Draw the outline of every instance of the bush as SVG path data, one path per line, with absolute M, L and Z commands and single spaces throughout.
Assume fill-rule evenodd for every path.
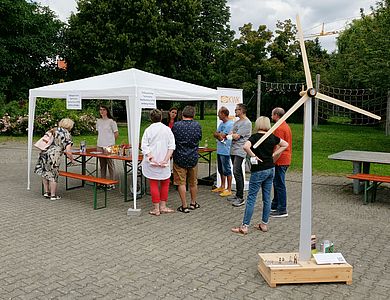
M 34 132 L 38 135 L 43 135 L 48 130 L 56 126 L 61 119 L 66 118 L 71 118 L 75 123 L 74 127 L 72 131 L 72 135 L 75 135 L 95 133 L 95 129 L 96 119 L 95 112 L 90 109 L 82 111 L 71 110 L 67 110 L 65 101 L 61 99 L 40 99 L 37 103 L 36 107 L 34 125 Z M 4 107 L 1 111 L 2 113 L 0 119 L 0 133 L 6 135 L 23 135 L 27 133 L 28 129 L 28 121 L 27 106 L 25 102 L 19 102 L 13 101 L 4 106 Z

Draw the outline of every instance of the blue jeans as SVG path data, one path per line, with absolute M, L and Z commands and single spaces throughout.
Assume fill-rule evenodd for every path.
M 273 181 L 274 193 L 274 197 L 272 201 L 271 208 L 275 210 L 280 213 L 287 213 L 287 194 L 285 182 L 285 174 L 289 166 L 275 166 L 275 176 Z
M 225 155 L 217 154 L 217 156 L 218 172 L 219 172 L 221 176 L 232 176 L 232 173 L 230 163 L 230 157 L 229 155 Z
M 262 223 L 268 224 L 271 207 L 271 202 L 270 198 L 273 180 L 275 172 L 274 168 L 264 170 L 251 173 L 249 184 L 249 188 L 245 211 L 244 215 L 243 224 L 249 226 L 253 213 L 257 197 L 260 187 L 262 188 L 263 211 L 262 216 Z

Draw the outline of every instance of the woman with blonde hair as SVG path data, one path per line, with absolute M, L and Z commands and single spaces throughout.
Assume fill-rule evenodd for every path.
M 71 163 L 75 163 L 71 152 L 71 148 L 73 144 L 70 132 L 74 125 L 74 122 L 68 118 L 64 118 L 58 123 L 58 127 L 51 129 L 53 136 L 53 143 L 45 150 L 41 151 L 34 172 L 42 177 L 42 181 L 44 189 L 44 197 L 53 200 L 58 200 L 62 198 L 57 193 L 57 187 L 61 158 L 65 151 L 68 158 L 70 159 Z
M 236 233 L 247 234 L 249 225 L 252 217 L 258 192 L 262 187 L 262 194 L 263 206 L 262 219 L 261 223 L 255 225 L 255 228 L 264 232 L 269 231 L 267 226 L 271 209 L 271 202 L 270 198 L 275 170 L 274 163 L 274 158 L 279 156 L 288 146 L 288 143 L 272 134 L 261 144 L 254 150 L 253 145 L 260 140 L 263 135 L 271 128 L 269 117 L 260 116 L 255 123 L 255 132 L 244 145 L 244 149 L 250 157 L 251 163 L 251 175 L 249 183 L 249 188 L 243 220 L 242 224 L 238 227 L 232 228 L 231 230 Z

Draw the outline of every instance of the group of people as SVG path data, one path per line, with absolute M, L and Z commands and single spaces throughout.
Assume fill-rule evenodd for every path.
M 177 209 L 178 212 L 187 213 L 200 207 L 197 201 L 198 147 L 202 137 L 202 129 L 198 122 L 194 121 L 195 111 L 195 107 L 191 106 L 187 106 L 183 109 L 181 121 L 177 121 L 177 108 L 171 108 L 169 112 L 168 120 L 162 124 L 162 112 L 157 109 L 153 109 L 150 113 L 152 124 L 145 129 L 141 142 L 141 148 L 144 157 L 142 163 L 142 172 L 145 177 L 149 179 L 153 208 L 149 213 L 158 217 L 161 213 L 170 213 L 175 211 L 167 206 L 168 195 L 171 173 L 171 167 L 170 160 L 173 159 L 173 179 L 178 191 L 181 201 L 181 205 Z M 186 187 L 188 183 L 190 194 L 190 201 L 189 205 L 187 204 L 186 193 Z
M 53 200 L 58 200 L 62 198 L 57 193 L 57 187 L 61 157 L 65 153 L 71 164 L 75 164 L 75 161 L 72 152 L 73 141 L 70 133 L 74 125 L 74 121 L 68 118 L 64 118 L 58 123 L 58 127 L 53 128 L 49 130 L 53 137 L 53 142 L 44 150 L 40 151 L 37 163 L 34 172 L 42 177 L 44 197 Z M 100 118 L 96 121 L 96 128 L 98 133 L 97 146 L 97 150 L 103 152 L 103 148 L 115 145 L 115 141 L 119 135 L 117 124 L 113 119 L 107 106 L 101 105 L 99 109 Z M 113 179 L 115 175 L 115 166 L 112 159 L 103 158 L 99 158 L 101 177 L 108 178 Z M 109 174 L 109 177 L 107 177 L 107 169 Z M 114 186 L 110 186 L 109 188 L 114 188 Z
M 264 232 L 268 231 L 269 217 L 287 217 L 287 195 L 285 181 L 285 174 L 291 162 L 292 133 L 286 121 L 257 148 L 253 147 L 271 127 L 270 118 L 262 116 L 256 120 L 254 133 L 252 135 L 252 124 L 246 115 L 247 107 L 240 103 L 235 107 L 235 115 L 238 119 L 234 122 L 229 116 L 230 112 L 226 107 L 221 107 L 218 112 L 218 117 L 222 121 L 213 135 L 217 140 L 217 164 L 222 184 L 211 192 L 218 192 L 221 197 L 226 197 L 236 207 L 246 204 L 243 220 L 240 226 L 232 228 L 233 232 L 247 234 L 259 190 L 262 190 L 263 209 L 261 222 L 254 227 Z M 185 214 L 200 207 L 197 198 L 198 150 L 202 135 L 202 129 L 198 122 L 194 121 L 195 107 L 187 105 L 182 112 L 182 119 L 178 121 L 178 109 L 174 107 L 169 110 L 167 119 L 163 120 L 161 110 L 153 109 L 150 113 L 151 125 L 145 129 L 141 142 L 141 149 L 143 154 L 142 173 L 149 181 L 153 207 L 149 214 L 157 216 L 175 211 L 167 206 L 172 164 L 174 182 L 182 203 L 176 210 Z M 52 143 L 47 149 L 40 152 L 34 172 L 41 176 L 44 190 L 44 197 L 56 201 L 61 198 L 57 193 L 57 186 L 61 156 L 65 153 L 73 165 L 74 161 L 71 149 L 73 144 L 70 132 L 75 122 L 66 118 L 61 120 L 56 128 L 51 129 L 54 138 Z M 112 118 L 109 109 L 102 105 L 99 110 L 101 118 L 97 119 L 96 128 L 98 133 L 97 146 L 98 151 L 113 145 L 119 134 L 116 122 Z M 99 158 L 101 177 L 107 178 L 107 168 L 111 180 L 115 175 L 115 165 L 111 159 Z M 244 180 L 243 163 L 249 155 L 251 173 L 247 198 L 244 200 Z M 286 112 L 278 107 L 272 110 L 272 118 L 276 123 Z M 188 205 L 186 197 L 187 185 L 189 185 L 190 201 Z M 236 190 L 234 196 L 232 192 L 232 181 L 234 175 Z M 274 187 L 273 200 L 271 201 L 272 185 Z
M 262 116 L 256 120 L 254 133 L 252 134 L 252 124 L 246 115 L 247 109 L 244 104 L 237 104 L 234 115 L 239 118 L 234 123 L 229 117 L 229 110 L 225 107 L 219 108 L 218 115 L 221 122 L 213 136 L 217 139 L 217 161 L 221 182 L 220 186 L 212 190 L 232 202 L 233 206 L 238 207 L 246 204 L 242 225 L 231 229 L 236 233 L 247 234 L 249 225 L 253 214 L 258 192 L 262 189 L 263 210 L 261 222 L 254 227 L 264 232 L 268 231 L 269 217 L 287 217 L 287 195 L 285 181 L 285 174 L 291 162 L 291 155 L 292 135 L 290 127 L 285 121 L 261 144 L 257 148 L 253 147 L 271 127 L 270 118 Z M 247 200 L 244 199 L 244 181 L 243 162 L 249 156 L 251 173 Z M 278 107 L 272 110 L 272 118 L 276 123 L 285 113 L 282 108 Z M 232 197 L 232 173 L 236 183 L 236 193 Z M 271 195 L 272 185 L 274 189 L 274 196 L 271 203 Z

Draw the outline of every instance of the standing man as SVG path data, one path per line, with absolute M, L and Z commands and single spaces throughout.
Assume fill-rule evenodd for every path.
M 176 148 L 173 154 L 173 168 L 174 184 L 178 186 L 178 190 L 182 205 L 177 210 L 184 213 L 190 213 L 189 209 L 193 210 L 201 207 L 196 201 L 197 194 L 198 150 L 199 143 L 202 138 L 202 132 L 201 127 L 198 122 L 194 121 L 193 119 L 195 115 L 195 107 L 191 106 L 186 106 L 182 112 L 182 120 L 173 124 L 172 131 L 174 135 L 176 144 Z M 190 189 L 191 202 L 189 206 L 187 206 L 186 197 L 186 183 L 188 182 Z
M 275 165 L 275 174 L 273 182 L 274 192 L 274 197 L 272 201 L 271 207 L 271 211 L 270 216 L 277 218 L 288 217 L 287 204 L 287 192 L 285 182 L 285 174 L 287 170 L 291 163 L 292 151 L 292 134 L 291 130 L 289 126 L 285 121 L 274 131 L 274 135 L 286 141 L 289 145 L 286 150 L 279 155 L 274 157 Z M 272 110 L 272 118 L 274 122 L 277 122 L 285 113 L 284 109 L 277 107 Z
M 220 196 L 225 197 L 232 195 L 231 189 L 232 177 L 232 173 L 230 163 L 230 154 L 231 140 L 227 139 L 227 135 L 231 132 L 233 125 L 233 121 L 229 119 L 229 111 L 226 107 L 222 106 L 218 112 L 218 118 L 222 121 L 213 135 L 217 140 L 217 157 L 218 171 L 220 175 L 221 179 L 221 186 L 212 190 L 212 192 L 218 192 Z M 225 183 L 226 182 L 227 186 L 225 189 Z
M 243 192 L 244 192 L 244 176 L 242 168 L 242 164 L 246 156 L 246 153 L 243 148 L 244 145 L 251 135 L 252 125 L 250 121 L 246 116 L 247 108 L 245 104 L 240 103 L 236 105 L 235 114 L 239 119 L 234 123 L 233 128 L 231 134 L 232 142 L 230 154 L 231 159 L 233 167 L 233 172 L 234 178 L 236 182 L 236 195 L 228 200 L 233 201 L 232 206 L 238 207 L 244 205 L 245 203 Z

